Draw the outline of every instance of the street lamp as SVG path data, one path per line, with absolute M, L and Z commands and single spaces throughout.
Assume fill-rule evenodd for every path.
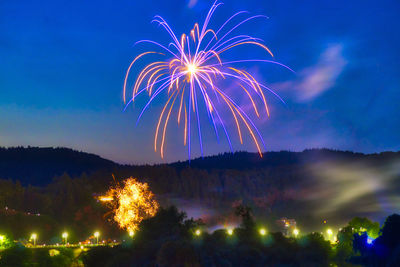
M 265 236 L 266 234 L 266 229 L 262 228 L 259 230 L 259 234 L 262 236 Z
M 233 235 L 233 229 L 228 229 L 227 232 L 228 235 Z
M 66 246 L 67 244 L 68 233 L 67 232 L 63 232 L 65 233 L 62 233 L 62 238 L 64 239 L 65 243 Z
M 333 231 L 331 229 L 327 229 L 328 239 L 331 240 L 331 235 L 332 237 Z
M 129 236 L 132 237 L 134 236 L 134 231 L 129 231 Z
M 36 245 L 37 234 L 36 233 L 32 233 L 30 239 L 33 240 L 34 244 L 35 247 Z
M 97 241 L 97 245 L 98 245 L 98 241 L 100 234 L 97 230 L 94 234 L 94 236 L 95 236 Z
M 200 236 L 201 234 L 201 230 L 199 229 L 198 228 L 195 232 L 196 237 L 197 236 Z
M 297 238 L 299 234 L 299 231 L 296 227 L 293 231 L 293 233 L 295 237 L 296 238 Z

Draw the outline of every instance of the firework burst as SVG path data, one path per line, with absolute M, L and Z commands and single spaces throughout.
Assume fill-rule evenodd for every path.
M 99 197 L 99 200 L 103 202 L 112 209 L 113 218 L 118 224 L 120 228 L 125 229 L 129 232 L 133 232 L 138 229 L 140 222 L 145 219 L 155 215 L 159 207 L 159 205 L 154 198 L 154 194 L 149 189 L 147 183 L 141 183 L 133 178 L 128 178 L 123 182 L 123 186 L 117 185 L 113 187 L 103 196 Z
M 139 54 L 131 63 L 127 71 L 124 82 L 123 95 L 126 106 L 134 102 L 137 96 L 144 92 L 148 93 L 149 99 L 140 113 L 138 121 L 154 99 L 165 91 L 168 95 L 158 120 L 154 140 L 154 148 L 156 152 L 158 147 L 163 158 L 166 135 L 166 130 L 173 110 L 175 111 L 178 124 L 184 123 L 184 137 L 183 144 L 188 146 L 188 157 L 191 158 L 191 149 L 193 125 L 197 126 L 201 155 L 203 155 L 203 145 L 199 106 L 204 105 L 207 115 L 219 141 L 219 130 L 223 130 L 232 152 L 231 139 L 221 114 L 221 108 L 226 109 L 233 117 L 240 142 L 243 145 L 242 128 L 248 131 L 261 157 L 263 152 L 261 146 L 265 147 L 263 139 L 253 120 L 233 98 L 228 91 L 218 85 L 218 80 L 232 79 L 251 105 L 256 116 L 270 116 L 264 90 L 271 92 L 282 101 L 280 97 L 266 86 L 260 83 L 246 69 L 239 69 L 234 65 L 247 62 L 260 62 L 277 64 L 291 70 L 286 66 L 273 60 L 255 59 L 240 59 L 232 61 L 223 61 L 223 55 L 238 46 L 251 45 L 264 49 L 272 58 L 273 54 L 268 47 L 264 45 L 262 40 L 245 34 L 232 36 L 232 32 L 245 23 L 254 19 L 265 17 L 260 15 L 243 18 L 239 23 L 229 27 L 237 19 L 246 15 L 245 10 L 232 15 L 217 31 L 208 28 L 210 20 L 217 7 L 222 4 L 215 1 L 210 10 L 202 26 L 195 24 L 189 35 L 183 34 L 178 38 L 164 19 L 156 15 L 153 21 L 157 23 L 167 31 L 173 41 L 166 46 L 151 40 L 142 40 L 136 43 L 145 43 L 156 46 L 160 51 L 149 51 Z M 128 102 L 126 97 L 128 78 L 131 73 L 133 64 L 143 57 L 149 55 L 164 57 L 164 60 L 154 61 L 148 64 L 139 72 L 133 85 L 132 94 Z

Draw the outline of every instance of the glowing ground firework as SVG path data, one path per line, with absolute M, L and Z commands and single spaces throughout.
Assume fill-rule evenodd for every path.
M 132 234 L 137 229 L 140 222 L 145 219 L 155 215 L 159 207 L 159 205 L 154 198 L 154 194 L 149 189 L 147 183 L 141 183 L 132 177 L 124 181 L 122 187 L 118 184 L 110 189 L 104 196 L 99 197 L 99 200 L 105 203 L 112 209 L 113 218 L 123 230 L 125 229 Z
M 224 121 L 221 109 L 226 109 L 228 113 L 232 115 L 240 142 L 243 144 L 242 127 L 249 133 L 261 157 L 262 151 L 261 145 L 265 148 L 262 136 L 248 113 L 233 99 L 232 90 L 227 90 L 220 86 L 218 82 L 229 78 L 236 87 L 235 92 L 239 90 L 246 98 L 256 116 L 270 116 L 264 90 L 270 92 L 283 101 L 280 97 L 267 87 L 259 82 L 248 71 L 236 67 L 239 63 L 260 62 L 277 64 L 291 70 L 286 66 L 273 60 L 257 59 L 243 59 L 223 61 L 223 56 L 237 46 L 251 45 L 264 50 L 272 57 L 274 56 L 268 47 L 264 45 L 262 40 L 245 34 L 239 35 L 231 35 L 239 26 L 254 19 L 265 17 L 258 15 L 249 17 L 245 11 L 238 12 L 232 16 L 215 31 L 208 28 L 212 15 L 220 4 L 216 1 L 210 9 L 202 26 L 196 23 L 188 36 L 183 33 L 179 39 L 164 19 L 156 15 L 153 21 L 157 23 L 165 29 L 173 41 L 166 46 L 151 40 L 141 40 L 135 44 L 146 43 L 155 47 L 160 51 L 148 51 L 140 54 L 131 62 L 125 77 L 123 92 L 124 100 L 126 107 L 134 102 L 138 95 L 144 92 L 148 93 L 149 99 L 139 115 L 138 122 L 153 100 L 165 92 L 168 96 L 158 120 L 154 140 L 154 148 L 156 152 L 159 147 L 161 156 L 163 158 L 166 135 L 166 131 L 173 109 L 178 124 L 184 124 L 184 131 L 183 144 L 188 146 L 188 155 L 190 160 L 193 128 L 197 126 L 201 154 L 203 155 L 203 146 L 200 113 L 200 105 L 204 106 L 210 122 L 219 141 L 219 130 L 223 131 L 232 152 L 232 146 L 228 128 Z M 138 74 L 132 88 L 132 94 L 128 102 L 126 96 L 128 79 L 131 74 L 134 63 L 146 56 L 159 56 L 165 59 L 148 63 Z M 237 19 L 241 19 L 239 23 L 233 24 Z

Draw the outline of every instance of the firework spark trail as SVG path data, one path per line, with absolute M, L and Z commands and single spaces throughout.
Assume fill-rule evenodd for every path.
M 158 120 L 154 141 L 155 152 L 159 148 L 163 158 L 166 136 L 166 131 L 174 106 L 178 104 L 177 121 L 180 125 L 181 116 L 184 116 L 184 145 L 188 147 L 188 156 L 190 161 L 192 146 L 192 122 L 197 126 L 201 154 L 203 157 L 203 141 L 199 102 L 203 103 L 212 126 L 219 142 L 218 122 L 222 128 L 232 152 L 233 150 L 230 136 L 218 109 L 215 100 L 220 104 L 225 103 L 235 122 L 236 127 L 240 142 L 243 143 L 243 133 L 240 127 L 245 127 L 253 140 L 260 155 L 262 157 L 261 143 L 265 150 L 265 144 L 261 134 L 249 114 L 244 111 L 223 88 L 217 87 L 217 81 L 229 78 L 235 80 L 238 84 L 238 89 L 250 102 L 256 116 L 265 115 L 269 116 L 269 111 L 263 88 L 285 103 L 271 88 L 259 83 L 247 70 L 235 68 L 235 64 L 252 62 L 271 63 L 285 68 L 293 72 L 289 67 L 273 60 L 259 59 L 250 59 L 223 61 L 220 55 L 238 46 L 247 45 L 254 45 L 264 50 L 273 57 L 271 50 L 263 44 L 263 40 L 244 34 L 232 36 L 232 32 L 244 24 L 254 19 L 267 17 L 259 15 L 242 18 L 240 22 L 227 29 L 233 20 L 245 15 L 247 11 L 237 12 L 224 22 L 216 32 L 208 27 L 214 12 L 221 3 L 216 0 L 210 9 L 202 26 L 195 24 L 189 35 L 183 34 L 179 39 L 166 21 L 161 16 L 155 16 L 152 22 L 159 23 L 173 40 L 166 46 L 151 40 L 140 40 L 134 45 L 145 44 L 153 45 L 165 52 L 149 51 L 139 54 L 129 65 L 124 81 L 123 94 L 125 109 L 143 92 L 148 92 L 150 98 L 142 109 L 138 117 L 137 123 L 155 98 L 167 90 L 168 99 L 164 105 Z M 162 61 L 153 61 L 145 66 L 138 74 L 133 86 L 131 99 L 127 102 L 126 95 L 128 80 L 134 64 L 139 60 L 148 55 L 154 55 L 168 57 Z M 261 103 L 265 112 L 261 113 L 257 106 Z M 222 38 L 217 36 L 223 31 Z

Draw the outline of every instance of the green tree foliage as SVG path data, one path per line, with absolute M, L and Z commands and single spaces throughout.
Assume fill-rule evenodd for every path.
M 356 263 L 365 266 L 399 266 L 400 252 L 400 215 L 394 214 L 387 218 L 380 232 L 380 236 L 374 240 L 371 244 L 367 244 L 368 237 L 367 233 L 360 235 L 356 234 L 354 235 L 353 246 L 354 252 L 360 252 L 349 260 L 353 263 Z
M 380 226 L 378 222 L 373 222 L 367 218 L 363 218 L 357 217 L 352 219 L 349 223 L 347 227 L 351 228 L 353 232 L 353 233 L 357 233 L 361 235 L 361 234 L 365 232 L 369 235 L 368 236 L 374 239 L 378 237 L 379 236 Z
M 355 217 L 349 222 L 347 226 L 343 227 L 339 232 L 337 236 L 339 242 L 336 248 L 336 260 L 338 263 L 345 264 L 349 258 L 356 255 L 359 250 L 355 251 L 353 249 L 353 242 L 355 238 L 364 234 L 372 238 L 377 238 L 379 235 L 380 227 L 379 223 L 372 221 L 366 218 Z
M 0 249 L 3 249 L 8 248 L 12 246 L 13 246 L 13 242 L 12 238 L 8 235 L 2 234 L 0 232 Z

